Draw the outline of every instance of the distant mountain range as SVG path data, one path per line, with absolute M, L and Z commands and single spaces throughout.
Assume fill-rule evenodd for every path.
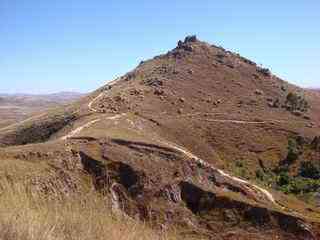
M 41 106 L 49 104 L 50 105 L 69 103 L 71 101 L 77 100 L 80 97 L 85 95 L 80 93 L 74 92 L 58 92 L 60 93 L 46 94 L 37 95 L 35 94 L 26 94 L 22 93 L 16 94 L 7 94 L 3 93 L 2 95 L 0 92 L 0 105 L 7 104 L 17 105 L 28 106 Z
M 307 88 L 307 89 L 315 91 L 320 91 L 320 88 L 312 87 L 314 88 Z

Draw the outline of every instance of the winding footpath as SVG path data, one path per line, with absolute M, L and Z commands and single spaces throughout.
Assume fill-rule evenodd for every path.
M 61 140 L 66 140 L 75 136 L 81 132 L 83 130 L 90 127 L 96 123 L 102 120 L 102 118 L 99 118 L 92 120 L 81 126 L 75 129 L 68 134 L 62 137 L 61 136 Z M 91 101 L 88 104 L 88 109 L 93 112 L 96 113 L 100 112 L 99 111 L 93 107 L 94 103 L 104 95 L 106 93 L 103 91 Z M 119 114 L 109 117 L 107 117 L 106 120 L 115 120 L 125 115 L 126 114 Z M 113 85 L 121 79 L 122 78 L 118 78 L 105 85 L 107 86 L 111 86 Z
M 79 127 L 72 131 L 68 134 L 62 137 L 61 140 L 68 140 L 66 139 L 71 138 L 73 137 L 82 131 L 82 130 L 91 126 L 97 122 L 101 120 L 102 119 L 96 119 L 94 120 L 93 120 Z
M 93 106 L 96 101 L 101 98 L 105 95 L 105 91 L 103 91 L 91 101 L 89 102 L 88 107 L 90 111 L 95 112 L 99 112 L 99 110 L 95 109 Z M 117 83 L 117 82 L 121 80 L 121 77 L 119 77 L 114 80 L 108 83 L 107 84 L 105 87 L 110 87 Z
M 68 140 L 66 139 L 71 138 L 78 134 L 83 130 L 90 127 L 96 123 L 102 120 L 102 118 L 98 118 L 88 122 L 85 124 L 75 129 L 68 134 L 62 137 L 61 140 Z M 115 120 L 120 118 L 125 115 L 127 114 L 123 113 L 122 114 L 118 114 L 110 117 L 104 118 L 107 120 Z
M 273 196 L 269 191 L 249 182 L 244 180 L 237 177 L 232 176 L 219 169 L 216 168 L 211 165 L 192 153 L 186 150 L 181 147 L 175 145 L 175 144 L 167 142 L 160 142 L 180 152 L 193 159 L 198 163 L 217 172 L 222 176 L 230 179 L 234 181 L 245 185 L 248 187 L 256 189 L 258 191 L 264 195 L 268 200 L 282 209 L 283 207 L 276 203 L 276 202 Z
M 93 104 L 104 95 L 104 92 L 102 92 L 97 96 L 90 102 L 89 101 L 88 107 L 90 111 L 95 112 L 100 112 L 98 110 L 92 107 Z
M 201 121 L 212 122 L 230 123 L 241 124 L 261 124 L 278 123 L 288 123 L 288 121 L 284 120 L 274 120 L 256 121 L 241 120 L 225 119 L 203 119 L 199 118 L 197 119 Z M 305 123 L 305 121 L 296 121 L 294 122 L 301 123 Z
M 165 141 L 160 141 L 160 143 L 161 143 L 176 150 L 193 159 L 198 163 L 217 172 L 222 176 L 230 179 L 236 182 L 243 184 L 248 188 L 252 190 L 256 190 L 262 194 L 273 204 L 279 208 L 297 216 L 297 217 L 304 218 L 304 216 L 298 212 L 295 211 L 286 207 L 280 203 L 276 201 L 272 194 L 267 190 L 257 185 L 247 181 L 231 175 L 225 172 L 220 169 L 216 168 L 210 164 L 206 162 L 197 156 L 181 147 L 169 142 Z
M 253 187 L 257 190 L 259 191 L 266 196 L 268 200 L 282 208 L 281 206 L 277 204 L 272 194 L 268 191 L 267 190 L 260 187 L 256 185 L 244 180 L 237 177 L 232 176 L 219 169 L 216 169 L 221 175 L 228 178 L 238 182 L 241 183 L 245 184 L 245 185 Z

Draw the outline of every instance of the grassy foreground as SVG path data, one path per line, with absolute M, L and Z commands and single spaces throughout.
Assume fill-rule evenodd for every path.
M 60 240 L 64 239 L 73 240 L 80 240 L 85 239 L 96 240 L 100 239 L 117 240 L 142 240 L 146 239 L 169 240 L 175 240 L 179 238 L 173 236 L 156 232 L 142 223 L 131 220 L 119 219 L 110 213 L 110 209 L 103 199 L 94 193 L 87 196 L 67 197 L 63 201 L 51 200 L 45 200 L 29 193 L 22 184 L 15 184 L 1 183 L 0 194 L 0 239 L 5 240 L 21 239 L 26 240 Z

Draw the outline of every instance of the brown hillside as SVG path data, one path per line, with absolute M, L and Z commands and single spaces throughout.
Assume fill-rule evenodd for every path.
M 179 42 L 177 47 L 168 53 L 142 63 L 134 70 L 68 107 L 49 112 L 36 118 L 0 132 L 0 155 L 4 162 L 8 160 L 38 166 L 39 171 L 21 176 L 32 182 L 34 187 L 49 196 L 57 181 L 63 188 L 59 194 L 82 192 L 89 185 L 112 201 L 112 209 L 138 219 L 149 222 L 156 227 L 168 228 L 173 227 L 182 235 L 217 239 L 320 239 L 320 212 L 316 193 L 320 187 L 317 164 L 320 157 L 320 101 L 319 94 L 292 85 L 276 77 L 267 69 L 261 68 L 251 61 L 236 54 L 200 41 L 193 36 Z M 305 167 L 306 162 L 312 165 L 312 171 Z

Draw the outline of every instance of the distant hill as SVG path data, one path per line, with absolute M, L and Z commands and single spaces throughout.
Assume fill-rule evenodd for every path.
M 84 95 L 84 94 L 73 92 L 62 92 L 58 93 L 44 95 L 22 94 L 0 94 L 0 117 L 1 115 L 0 123 L 0 127 L 4 127 L 11 124 L 16 122 L 21 121 L 35 114 L 43 111 L 49 108 L 55 107 L 70 103 L 78 99 Z
M 307 88 L 308 90 L 320 92 L 320 88 Z
M 0 93 L 0 104 L 3 105 L 26 106 L 33 106 L 31 107 L 40 106 L 38 107 L 46 106 L 46 107 L 51 105 L 60 104 L 65 104 L 78 99 L 82 96 L 84 96 L 84 94 L 73 92 L 58 92 L 60 93 L 46 94 L 39 95 L 31 94 L 6 94 Z

